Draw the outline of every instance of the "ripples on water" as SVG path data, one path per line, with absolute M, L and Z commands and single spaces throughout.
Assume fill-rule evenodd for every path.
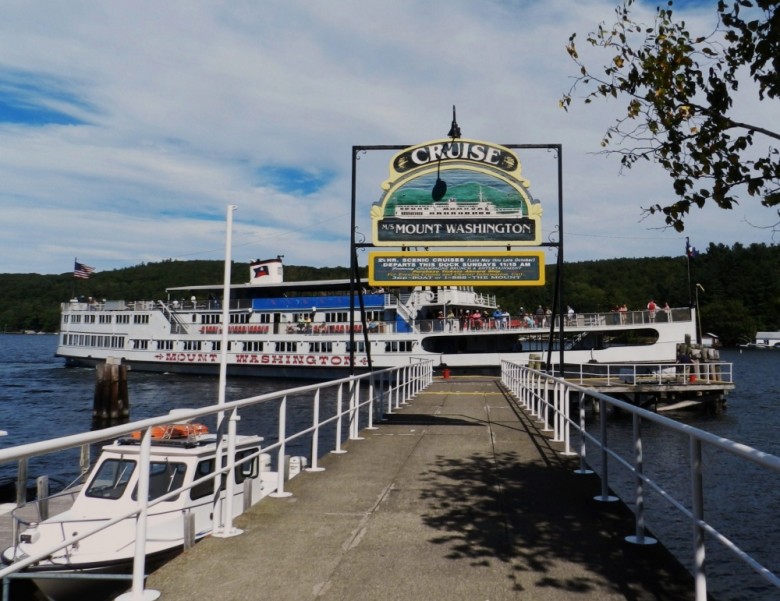
M 0 448 L 93 429 L 92 411 L 95 377 L 94 369 L 65 369 L 54 355 L 56 337 L 0 335 L 0 428 L 9 434 L 0 438 Z M 705 449 L 705 518 L 776 573 L 780 572 L 780 554 L 775 550 L 780 542 L 780 479 L 720 452 Z M 780 455 L 778 404 L 780 400 L 780 351 L 721 351 L 721 360 L 734 363 L 736 390 L 730 394 L 726 411 L 716 416 L 695 412 L 679 412 L 669 416 L 688 424 L 775 455 Z M 128 378 L 132 420 L 138 420 L 166 413 L 172 408 L 205 406 L 217 402 L 217 378 L 131 372 Z M 689 441 L 646 423 L 643 427 L 645 474 L 662 482 L 665 489 L 689 503 Z M 779 594 L 715 543 L 707 541 L 707 567 L 709 591 L 720 601 L 763 601 L 777 598 Z M 690 569 L 692 526 L 655 494 L 646 491 L 647 525 Z M 226 400 L 234 400 L 299 385 L 301 381 L 252 379 L 228 379 Z M 239 431 L 273 437 L 277 428 L 275 412 L 259 408 L 242 414 Z M 31 477 L 43 473 L 74 477 L 78 456 L 30 464 Z M 618 417 L 610 420 L 609 439 L 630 449 L 632 420 Z M 610 463 L 610 486 L 625 498 L 632 498 L 634 482 L 622 469 Z M 14 476 L 15 466 L 0 465 L 0 481 Z M 307 455 L 307 442 L 302 441 L 290 453 Z M 292 402 L 291 415 L 307 413 L 305 400 L 297 413 Z

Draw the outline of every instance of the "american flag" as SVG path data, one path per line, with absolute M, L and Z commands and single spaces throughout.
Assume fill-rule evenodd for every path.
M 688 258 L 693 258 L 697 256 L 698 252 L 694 247 L 690 245 L 689 239 L 687 236 L 686 238 L 685 253 Z
M 84 279 L 88 279 L 95 270 L 95 268 L 82 263 L 76 261 L 74 268 L 74 277 Z

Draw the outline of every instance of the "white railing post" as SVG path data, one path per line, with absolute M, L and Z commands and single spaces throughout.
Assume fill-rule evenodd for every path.
M 335 444 L 332 453 L 337 454 L 342 454 L 348 452 L 342 449 L 342 432 L 343 414 L 342 416 L 343 408 L 343 390 L 344 384 L 339 382 L 337 390 L 336 417 L 337 415 L 336 423 Z
M 284 491 L 286 438 L 286 421 L 287 395 L 284 395 L 279 407 L 279 419 L 278 438 L 279 444 L 277 460 L 277 489 L 269 495 L 273 497 L 282 498 L 292 496 L 292 493 Z
M 606 400 L 599 398 L 600 439 L 601 461 L 601 494 L 593 499 L 602 502 L 616 502 L 618 498 L 609 494 L 608 469 L 607 417 L 606 404 Z
M 594 472 L 587 467 L 586 454 L 586 413 L 585 409 L 586 395 L 585 391 L 580 391 L 579 398 L 579 422 L 580 444 L 580 450 L 579 454 L 580 458 L 580 466 L 578 470 L 574 470 L 576 474 L 591 474 Z
M 569 456 L 575 454 L 571 449 L 571 443 L 570 438 L 571 434 L 570 402 L 569 394 L 570 394 L 569 386 L 564 381 L 562 384 L 562 396 L 563 408 L 562 424 L 563 430 L 562 432 L 564 444 L 563 456 Z
M 307 471 L 316 472 L 324 471 L 324 468 L 318 466 L 319 444 L 320 405 L 320 396 L 321 388 L 317 388 L 315 392 L 313 403 L 312 430 L 311 457 L 311 466 L 305 470 Z
M 657 542 L 653 537 L 645 536 L 645 515 L 643 465 L 643 449 L 641 431 L 641 419 L 639 415 L 635 413 L 633 415 L 633 431 L 632 435 L 634 450 L 634 471 L 636 478 L 636 482 L 635 503 L 636 507 L 635 516 L 635 535 L 625 537 L 626 541 L 639 545 L 651 545 Z
M 139 471 L 137 491 L 139 509 L 136 519 L 135 549 L 134 554 L 132 580 L 132 586 L 130 591 L 117 597 L 117 601 L 152 601 L 160 597 L 160 592 L 152 589 L 145 590 L 144 588 L 148 507 L 149 501 L 148 497 L 149 489 L 151 449 L 151 428 L 147 428 L 142 435 L 139 457 Z
M 707 586 L 705 568 L 705 554 L 704 529 L 701 525 L 704 518 L 703 482 L 702 473 L 702 442 L 691 435 L 690 440 L 690 462 L 693 540 L 693 567 L 695 586 L 695 601 L 707 601 Z
M 374 392 L 375 394 L 374 377 L 373 372 L 369 375 L 368 384 L 368 400 L 367 404 L 368 414 L 368 419 L 366 429 L 369 430 L 374 430 L 378 429 L 374 426 L 374 416 L 373 418 L 375 403 Z
M 212 535 L 219 538 L 226 538 L 239 535 L 244 531 L 233 527 L 233 510 L 235 483 L 236 427 L 237 422 L 240 418 L 237 415 L 235 407 L 231 412 L 228 421 L 226 472 L 224 476 L 226 484 L 224 494 L 224 501 L 220 506 L 222 517 L 220 525 L 219 516 L 215 513 L 213 524 L 213 530 Z M 217 465 L 214 469 L 219 470 L 221 466 Z M 219 480 L 222 476 L 217 477 Z

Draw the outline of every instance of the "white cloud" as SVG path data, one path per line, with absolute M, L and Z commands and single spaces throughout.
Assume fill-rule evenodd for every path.
M 224 216 L 227 204 L 236 204 L 233 258 L 240 260 L 284 254 L 287 264 L 340 265 L 348 264 L 352 145 L 413 144 L 446 135 L 454 104 L 464 136 L 501 143 L 563 144 L 565 243 L 566 260 L 682 254 L 684 236 L 662 228 L 660 217 L 643 219 L 641 209 L 671 196 L 667 175 L 652 164 L 621 174 L 616 159 L 595 155 L 601 136 L 622 106 L 622 101 L 559 110 L 558 101 L 576 71 L 563 48 L 572 31 L 581 38 L 601 21 L 612 21 L 614 1 L 586 0 L 579 3 L 445 0 L 385 3 L 348 0 L 325 3 L 290 1 L 211 3 L 205 2 L 9 2 L 0 9 L 0 83 L 5 72 L 32 77 L 66 95 L 41 99 L 50 110 L 66 111 L 83 124 L 34 126 L 0 124 L 0 272 L 69 272 L 73 256 L 102 270 L 169 258 L 220 258 L 224 250 Z M 765 224 L 773 215 L 753 198 L 733 211 L 694 211 L 686 233 L 699 249 L 711 242 L 771 242 L 768 232 L 751 227 L 744 220 Z M 544 237 L 552 236 L 558 221 L 555 156 L 546 150 L 520 152 L 532 193 L 544 202 Z M 358 223 L 361 233 L 369 236 L 368 209 L 379 197 L 392 153 L 372 152 L 358 160 Z M 268 168 L 297 168 L 322 176 L 322 188 L 302 197 L 262 178 Z M 763 120 L 773 118 L 767 105 L 755 109 Z

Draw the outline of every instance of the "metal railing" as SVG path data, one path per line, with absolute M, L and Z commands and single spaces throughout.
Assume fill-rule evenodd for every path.
M 398 408 L 430 384 L 433 379 L 433 361 L 417 361 L 401 367 L 295 388 L 191 410 L 176 410 L 176 421 L 198 420 L 213 415 L 218 419 L 219 451 L 226 459 L 223 467 L 204 477 L 149 501 L 148 491 L 150 468 L 151 429 L 171 422 L 171 416 L 167 415 L 110 427 L 102 430 L 12 447 L 0 450 L 0 463 L 17 462 L 24 473 L 29 459 L 97 443 L 106 443 L 138 431 L 143 432 L 139 460 L 138 499 L 132 509 L 109 518 L 96 527 L 67 536 L 58 544 L 0 569 L 0 577 L 3 581 L 3 601 L 8 599 L 9 581 L 16 573 L 56 552 L 121 521 L 136 516 L 135 550 L 131 590 L 126 599 L 144 600 L 143 580 L 145 575 L 146 519 L 149 508 L 174 497 L 192 488 L 231 472 L 241 465 L 265 453 L 276 455 L 277 477 L 274 496 L 289 496 L 285 489 L 285 460 L 288 444 L 305 437 L 311 441 L 311 464 L 308 471 L 321 471 L 318 461 L 326 425 L 333 430 L 332 453 L 343 453 L 342 444 L 345 439 L 359 439 L 360 428 L 373 428 L 374 420 Z M 276 440 L 237 461 L 234 451 L 240 412 L 257 405 L 276 403 L 278 419 L 278 433 Z M 213 520 L 213 534 L 225 536 L 236 530 L 232 527 L 233 511 L 232 506 L 234 478 L 226 478 L 225 502 L 220 503 Z M 311 421 L 303 428 L 292 432 L 288 431 L 288 399 L 310 396 Z M 326 416 L 320 416 L 320 400 L 326 392 L 335 401 L 335 409 Z M 17 577 L 30 578 L 29 573 Z
M 565 366 L 563 374 L 565 379 L 581 385 L 587 385 L 594 382 L 607 386 L 623 384 L 653 384 L 657 385 L 679 383 L 704 383 L 733 384 L 733 363 L 693 360 L 687 363 L 590 363 Z
M 705 537 L 719 544 L 780 592 L 780 577 L 704 518 L 705 499 L 703 449 L 721 451 L 735 459 L 763 470 L 763 474 L 780 475 L 780 458 L 694 427 L 681 423 L 567 380 L 552 376 L 518 363 L 502 361 L 502 382 L 526 410 L 553 432 L 553 440 L 563 444 L 563 455 L 579 455 L 579 473 L 591 473 L 595 463 L 601 482 L 601 493 L 595 500 L 604 501 L 618 500 L 610 492 L 609 468 L 615 464 L 627 470 L 634 481 L 634 497 L 621 499 L 628 505 L 632 505 L 635 516 L 636 532 L 625 540 L 639 545 L 656 542 L 646 534 L 646 489 L 655 493 L 678 512 L 681 517 L 690 523 L 692 530 L 691 555 L 696 601 L 707 601 L 707 579 L 704 567 Z M 645 474 L 642 429 L 644 423 L 673 432 L 688 439 L 689 468 L 688 483 L 690 494 L 687 501 L 669 492 L 668 484 L 649 477 Z M 607 438 L 607 421 L 613 413 L 610 409 L 631 415 L 632 422 L 631 447 L 621 455 L 619 448 Z M 586 405 L 597 403 L 595 434 L 586 428 Z M 590 462 L 586 449 L 596 447 L 597 458 Z M 706 476 L 717 478 L 717 467 L 710 469 Z M 572 445 L 573 434 L 580 444 Z

